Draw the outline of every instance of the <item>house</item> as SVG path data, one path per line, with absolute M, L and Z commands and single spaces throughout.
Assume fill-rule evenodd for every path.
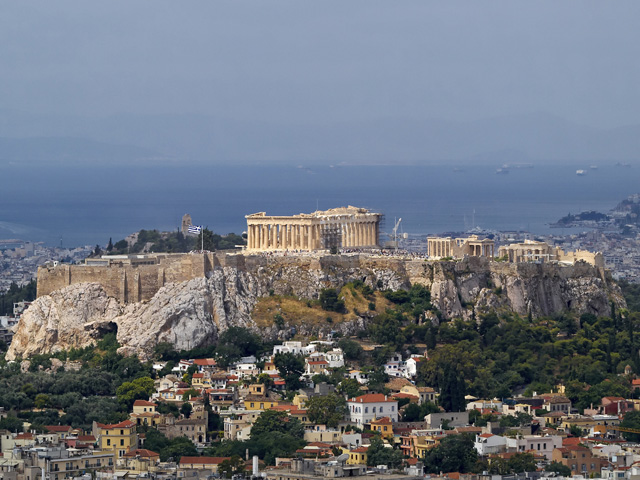
M 418 404 L 422 404 L 428 402 L 435 403 L 437 394 L 435 390 L 431 387 L 417 387 L 420 399 Z
M 272 408 L 278 405 L 279 401 L 274 395 L 267 391 L 265 385 L 261 384 L 253 384 L 249 386 L 249 394 L 243 399 L 244 405 L 246 410 L 263 410 Z
M 302 342 L 298 341 L 286 341 L 281 345 L 275 345 L 273 348 L 273 355 L 280 353 L 291 353 L 295 355 L 308 355 L 316 351 L 316 345 L 312 344 L 305 346 L 302 345 Z
M 98 440 L 100 450 L 105 451 L 113 451 L 117 459 L 122 458 L 129 450 L 138 448 L 138 440 L 136 424 L 130 420 L 126 420 L 117 424 L 101 424 L 94 421 L 92 428 L 92 433 Z
M 393 427 L 393 423 L 389 417 L 378 418 L 371 420 L 370 425 L 371 430 L 379 432 L 383 438 L 390 438 L 394 436 Z
M 202 444 L 207 442 L 207 419 L 206 416 L 201 418 L 192 418 L 176 420 L 172 423 L 169 421 L 163 425 L 160 431 L 162 431 L 168 439 L 172 439 L 180 437 L 185 437 L 195 444 Z
M 546 460 L 551 461 L 554 449 L 562 447 L 562 437 L 555 435 L 540 436 L 534 435 L 528 435 L 520 436 L 520 435 L 515 438 L 507 437 L 506 442 L 508 450 L 522 453 L 527 452 L 531 452 L 535 454 L 544 456 Z
M 130 420 L 134 422 L 138 425 L 143 425 L 158 426 L 162 421 L 162 416 L 158 413 L 156 411 L 157 404 L 155 403 L 143 400 L 136 400 L 133 405 L 133 411 L 130 415 Z
M 213 373 L 216 368 L 216 363 L 215 359 L 211 358 L 204 359 L 194 359 L 193 364 L 197 366 L 199 373 L 210 372 L 208 373 Z
M 345 464 L 352 465 L 367 465 L 367 456 L 368 446 L 362 446 L 358 447 L 349 449 L 345 448 L 342 449 L 344 453 L 348 453 L 349 457 Z
M 311 360 L 307 357 L 305 360 L 306 365 L 305 366 L 305 375 L 312 376 L 318 374 L 324 374 L 328 373 L 329 364 L 325 359 L 317 360 Z
M 296 450 L 296 454 L 305 457 L 309 458 L 328 457 L 332 455 L 332 445 L 327 443 L 319 442 L 309 442 L 304 448 Z
M 447 412 L 433 413 L 426 416 L 425 419 L 428 429 L 437 428 L 442 428 L 443 424 L 445 424 L 449 427 L 459 427 L 469 425 L 469 411 L 463 412 Z
M 65 439 L 70 436 L 72 430 L 72 426 L 60 425 L 54 425 L 52 426 L 44 426 L 45 430 L 49 433 L 53 433 L 57 435 L 59 441 L 63 441 Z
M 196 457 L 188 456 L 184 456 L 180 458 L 179 467 L 181 469 L 190 469 L 209 470 L 216 474 L 221 463 L 226 460 L 230 460 L 231 457 L 210 457 L 200 456 Z
M 192 377 L 192 387 L 198 390 L 206 389 L 207 388 L 211 388 L 212 383 L 209 373 L 195 373 Z
M 411 356 L 405 363 L 405 373 L 407 378 L 415 378 L 417 375 L 417 373 L 420 363 L 427 360 L 427 358 L 423 356 Z
M 482 456 L 505 452 L 507 443 L 505 438 L 501 436 L 488 433 L 484 433 L 482 434 L 476 435 L 475 439 L 474 446 L 479 455 Z
M 557 394 L 544 394 L 537 397 L 543 400 L 542 407 L 543 408 L 550 412 L 554 412 L 559 411 L 565 413 L 569 413 L 571 409 L 571 402 L 568 398 L 563 395 Z
M 368 424 L 373 420 L 380 417 L 386 416 L 390 418 L 392 422 L 398 422 L 398 402 L 382 394 L 366 394 L 358 397 L 352 398 L 347 401 L 347 405 L 349 421 L 361 427 Z
M 345 365 L 343 352 L 341 348 L 333 348 L 332 350 L 324 353 L 324 358 L 329 364 L 329 368 L 339 368 Z
M 566 446 L 554 449 L 552 453 L 552 461 L 560 463 L 570 468 L 572 475 L 582 475 L 586 477 L 593 475 L 599 476 L 602 464 L 602 459 L 593 455 L 589 449 L 579 444 L 574 446 Z
M 209 396 L 209 402 L 213 411 L 217 413 L 232 406 L 237 398 L 237 393 L 229 389 L 214 389 L 212 388 L 205 391 L 205 393 Z
M 228 440 L 238 440 L 242 441 L 247 440 L 250 438 L 251 425 L 260 412 L 254 412 L 250 414 L 236 414 L 232 416 L 225 416 L 223 421 L 224 431 L 224 438 Z
M 117 463 L 117 467 L 126 469 L 131 473 L 139 474 L 146 472 L 153 472 L 157 470 L 160 461 L 160 457 L 158 453 L 145 449 L 135 449 L 125 454 Z
M 364 373 L 359 370 L 351 370 L 349 373 L 349 378 L 356 379 L 360 384 L 364 384 L 368 383 L 368 374 Z

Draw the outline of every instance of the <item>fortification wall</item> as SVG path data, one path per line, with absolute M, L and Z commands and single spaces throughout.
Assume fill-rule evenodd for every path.
M 290 293 L 295 290 L 297 284 L 312 284 L 311 279 L 331 285 L 354 279 L 360 279 L 373 284 L 383 275 L 391 276 L 396 279 L 396 285 L 407 287 L 415 283 L 431 288 L 435 285 L 454 284 L 461 288 L 461 294 L 464 300 L 478 289 L 505 285 L 511 279 L 521 279 L 527 284 L 535 284 L 534 279 L 553 278 L 565 280 L 583 277 L 595 277 L 607 284 L 604 270 L 582 262 L 563 267 L 547 264 L 494 262 L 482 257 L 469 257 L 465 260 L 447 262 L 365 255 L 295 255 L 281 256 L 210 253 L 200 254 L 194 253 L 161 257 L 157 265 L 116 265 L 108 266 L 60 265 L 53 267 L 42 267 L 38 270 L 37 291 L 39 297 L 71 285 L 84 282 L 99 283 L 109 295 L 124 303 L 130 303 L 150 300 L 160 288 L 169 283 L 179 283 L 198 278 L 210 277 L 214 270 L 224 269 L 252 274 L 267 290 L 272 288 L 283 293 Z M 442 296 L 451 294 L 443 290 Z
M 37 277 L 37 297 L 48 295 L 52 292 L 73 284 L 88 282 L 102 285 L 107 294 L 125 303 L 144 301 L 150 300 L 161 287 L 168 283 L 178 283 L 200 277 L 205 277 L 207 272 L 212 270 L 216 262 L 212 254 L 186 254 L 160 258 L 157 265 L 113 265 L 108 267 L 102 266 L 72 265 L 60 264 L 56 266 L 47 266 L 39 267 Z

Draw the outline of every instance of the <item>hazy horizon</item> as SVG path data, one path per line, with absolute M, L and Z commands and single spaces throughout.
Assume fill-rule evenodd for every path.
M 452 161 L 465 163 L 542 162 L 637 162 L 640 143 L 640 110 L 637 18 L 640 4 L 630 0 L 608 3 L 593 1 L 488 2 L 408 0 L 396 3 L 366 0 L 309 2 L 277 1 L 214 2 L 118 1 L 104 3 L 38 0 L 31 2 L 9 2 L 0 6 L 0 89 L 0 140 L 0 163 L 40 160 L 65 165 L 80 161 L 211 164 L 239 163 L 320 164 L 346 163 L 427 164 Z M 37 142 L 43 137 L 59 139 L 55 147 Z

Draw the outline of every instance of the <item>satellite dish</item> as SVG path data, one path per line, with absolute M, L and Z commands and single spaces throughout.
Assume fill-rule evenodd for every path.
M 340 462 L 344 462 L 348 460 L 349 458 L 349 454 L 347 453 L 343 453 L 345 454 L 342 454 L 336 458 L 336 461 Z

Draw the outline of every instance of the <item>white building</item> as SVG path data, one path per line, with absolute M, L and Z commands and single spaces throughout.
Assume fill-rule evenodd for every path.
M 426 361 L 426 357 L 422 356 L 411 356 L 405 363 L 405 376 L 410 379 L 416 377 L 419 364 L 423 361 Z
M 506 439 L 502 436 L 486 433 L 484 434 L 476 435 L 474 446 L 480 456 L 501 453 L 506 451 Z
M 316 351 L 316 345 L 312 344 L 305 346 L 302 345 L 302 342 L 298 341 L 287 341 L 280 345 L 275 345 L 273 348 L 273 355 L 280 353 L 292 353 L 296 355 L 308 355 Z
M 527 435 L 514 438 L 507 438 L 507 447 L 509 451 L 524 452 L 535 451 L 536 454 L 544 455 L 547 460 L 551 461 L 553 450 L 562 447 L 562 437 L 555 435 L 540 436 L 532 435 Z
M 393 423 L 398 421 L 398 402 L 382 394 L 366 394 L 348 400 L 347 403 L 349 417 L 349 421 L 360 427 L 369 423 L 376 418 L 389 417 Z

